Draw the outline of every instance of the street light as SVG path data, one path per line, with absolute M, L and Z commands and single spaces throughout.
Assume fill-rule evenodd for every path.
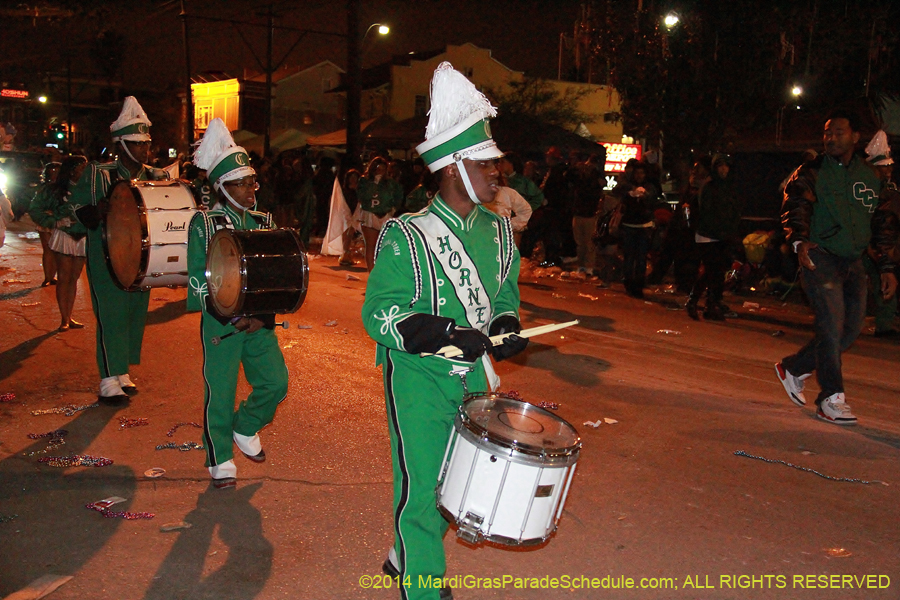
M 787 102 L 779 108 L 776 117 L 776 124 L 775 145 L 780 146 L 782 142 L 782 135 L 784 123 L 784 111 L 789 105 L 794 104 L 797 111 L 801 108 L 799 104 L 795 104 L 803 94 L 803 88 L 798 84 L 794 84 L 790 91 L 792 99 Z
M 38 101 L 43 104 L 44 102 L 45 104 L 48 100 L 47 96 L 43 95 L 42 95 L 38 97 Z
M 679 24 L 680 19 L 676 13 L 670 12 L 665 16 L 664 20 L 664 24 L 666 28 L 670 30 Z

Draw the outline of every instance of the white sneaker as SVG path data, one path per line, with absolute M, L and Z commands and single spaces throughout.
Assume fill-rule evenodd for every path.
M 255 462 L 264 462 L 266 457 L 262 447 L 260 438 L 258 433 L 251 436 L 246 436 L 233 432 L 233 439 L 240 450 L 246 457 Z
M 125 374 L 116 376 L 118 380 L 120 386 L 123 392 L 129 395 L 133 395 L 137 392 L 137 388 L 135 384 L 131 381 L 129 374 Z
M 232 459 L 208 468 L 211 476 L 214 478 L 236 477 L 236 473 L 237 471 L 236 466 Z
M 790 399 L 798 406 L 805 406 L 807 402 L 803 392 L 805 386 L 804 382 L 811 374 L 802 375 L 798 377 L 793 375 L 783 367 L 781 362 L 775 364 L 775 369 L 777 377 L 782 384 Z
M 834 424 L 843 425 L 853 425 L 857 423 L 857 417 L 852 414 L 850 407 L 845 403 L 845 393 L 835 393 L 822 401 L 819 406 L 817 412 L 817 417 L 823 420 Z
M 98 396 L 98 401 L 103 404 L 114 406 L 120 405 L 129 398 L 122 389 L 116 376 L 112 376 L 101 379 L 100 386 L 100 392 Z

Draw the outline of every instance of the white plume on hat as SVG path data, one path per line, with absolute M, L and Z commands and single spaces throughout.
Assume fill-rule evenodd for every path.
M 223 183 L 245 177 L 257 173 L 250 165 L 250 161 L 245 149 L 235 143 L 227 127 L 221 118 L 214 118 L 209 124 L 203 137 L 196 145 L 193 157 L 194 164 L 207 172 L 207 176 L 215 189 L 219 189 Z
M 119 117 L 110 125 L 110 130 L 113 135 L 113 140 L 118 141 L 121 139 L 131 141 L 148 141 L 150 138 L 147 128 L 153 124 L 135 97 L 129 96 L 125 98 Z M 147 126 L 143 128 L 130 128 L 129 126 L 137 125 L 142 124 Z M 121 131 L 127 129 L 127 131 Z
M 429 120 L 426 130 L 426 141 L 457 125 L 471 116 L 476 114 L 481 119 L 495 117 L 497 113 L 496 109 L 484 95 L 463 75 L 454 69 L 451 63 L 445 61 L 438 66 L 434 73 L 430 90 L 432 104 L 429 113 Z
M 892 165 L 893 162 L 886 134 L 882 129 L 875 134 L 865 150 L 868 156 L 867 161 L 876 166 L 883 166 Z
M 210 122 L 202 139 L 195 144 L 196 148 L 193 155 L 193 162 L 200 169 L 210 171 L 219 161 L 218 159 L 237 146 L 222 118 L 215 118 Z

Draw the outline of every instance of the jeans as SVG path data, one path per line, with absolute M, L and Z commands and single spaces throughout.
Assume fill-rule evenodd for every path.
M 596 230 L 598 217 L 596 215 L 591 217 L 586 217 L 574 216 L 572 226 L 577 248 L 578 265 L 593 272 L 596 265 L 596 259 L 597 249 L 593 240 L 593 236 Z
M 638 228 L 621 225 L 619 229 L 620 242 L 623 254 L 623 275 L 626 292 L 638 294 L 643 290 L 646 274 L 647 254 L 649 250 L 652 228 Z
M 867 279 L 861 258 L 849 259 L 836 256 L 815 247 L 809 254 L 816 267 L 813 271 L 803 268 L 801 274 L 802 284 L 815 316 L 814 338 L 793 355 L 783 359 L 782 364 L 794 377 L 815 372 L 821 390 L 815 404 L 836 393 L 844 392 L 841 364 L 841 355 L 856 339 L 862 330 L 866 307 Z

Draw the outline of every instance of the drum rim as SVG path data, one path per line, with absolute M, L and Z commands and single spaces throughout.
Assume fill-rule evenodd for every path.
M 504 546 L 536 546 L 544 543 L 558 530 L 558 524 L 554 518 L 551 528 L 545 536 L 536 538 L 518 539 L 496 534 L 492 534 L 486 535 L 479 530 L 477 535 L 481 540 Z M 436 502 L 437 507 L 442 516 L 451 524 L 459 527 L 456 517 L 451 511 L 441 504 L 439 494 Z
M 236 247 L 239 253 L 239 269 L 241 293 L 238 298 L 235 308 L 230 314 L 223 313 L 215 295 L 210 292 L 210 300 L 218 312 L 224 316 L 231 317 L 239 317 L 249 316 L 241 314 L 246 297 L 247 279 L 246 259 L 241 237 L 234 235 L 235 230 L 225 228 L 216 232 L 210 241 L 206 264 L 205 273 L 208 289 L 209 289 L 209 280 L 211 273 L 210 266 L 210 262 L 212 258 L 212 249 L 217 242 L 217 238 L 229 238 Z
M 108 202 L 114 191 L 119 185 L 128 185 L 129 189 L 138 209 L 141 231 L 141 254 L 138 265 L 138 276 L 130 286 L 126 286 L 121 283 L 114 271 L 110 255 L 107 233 L 107 223 L 105 217 L 101 229 L 101 237 L 106 265 L 114 284 L 121 290 L 130 292 L 148 289 L 141 286 L 146 276 L 139 275 L 146 272 L 149 261 L 149 233 L 146 215 L 147 211 L 142 197 L 137 191 L 137 183 L 142 183 L 134 179 L 120 179 L 111 186 L 105 198 Z
M 477 446 L 483 446 L 495 453 L 505 454 L 509 451 L 526 456 L 540 459 L 540 464 L 558 466 L 573 464 L 577 461 L 582 445 L 581 438 L 574 426 L 566 420 L 543 408 L 523 401 L 509 395 L 497 392 L 485 392 L 467 395 L 464 401 L 458 408 L 455 424 L 456 430 L 464 437 Z M 538 448 L 530 444 L 509 439 L 493 434 L 482 427 L 474 423 L 465 410 L 466 405 L 474 400 L 486 397 L 492 399 L 500 398 L 517 402 L 527 405 L 531 409 L 562 421 L 571 427 L 576 436 L 575 443 L 565 448 L 554 449 Z M 509 453 L 509 457 L 512 462 L 525 462 L 533 465 L 533 460 L 516 460 L 516 454 Z
M 275 228 L 267 229 L 261 228 L 253 230 L 243 230 L 223 229 L 216 232 L 210 242 L 209 248 L 212 248 L 217 236 L 221 234 L 232 239 L 240 252 L 240 276 L 242 293 L 237 306 L 232 314 L 222 316 L 237 317 L 248 317 L 258 313 L 243 312 L 244 306 L 247 295 L 247 262 L 241 236 L 235 234 L 261 232 L 286 232 L 292 237 L 297 246 L 302 266 L 302 286 L 296 302 L 292 308 L 281 311 L 275 314 L 291 314 L 299 310 L 303 304 L 307 295 L 309 286 L 309 273 L 310 269 L 308 256 L 298 232 L 293 228 Z M 210 275 L 209 262 L 212 253 L 208 251 L 205 273 L 207 284 Z M 216 303 L 215 297 L 211 295 L 211 300 L 218 311 L 219 307 Z

